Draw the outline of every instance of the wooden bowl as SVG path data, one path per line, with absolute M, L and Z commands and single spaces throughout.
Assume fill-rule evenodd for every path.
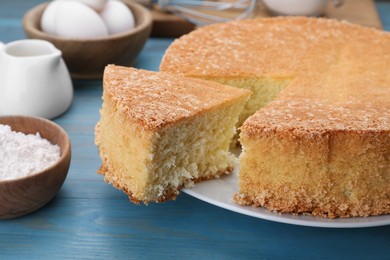
M 6 219 L 18 217 L 32 212 L 38 209 L 54 198 L 61 187 L 66 177 L 70 165 L 71 151 L 70 142 L 66 132 L 58 125 L 46 119 L 37 117 L 23 116 L 0 116 L 0 124 L 5 124 L 10 126 L 13 131 L 20 132 L 27 134 L 34 134 L 39 132 L 42 138 L 48 139 L 51 143 L 59 145 L 60 149 L 60 159 L 51 166 L 42 171 L 29 176 L 15 179 L 5 180 L 0 180 L 0 219 Z
M 44 3 L 33 8 L 26 13 L 23 19 L 23 28 L 28 38 L 32 38 L 46 40 L 52 43 L 62 51 L 63 58 L 68 68 L 72 78 L 85 79 L 101 78 L 106 65 L 111 64 L 126 66 L 131 66 L 142 49 L 150 34 L 152 26 L 152 17 L 150 11 L 144 7 L 136 3 L 130 2 L 125 2 L 134 15 L 136 25 L 134 29 L 123 33 L 114 34 L 106 37 L 87 39 L 69 39 L 56 36 L 45 33 L 41 29 L 40 23 L 43 12 L 48 3 Z

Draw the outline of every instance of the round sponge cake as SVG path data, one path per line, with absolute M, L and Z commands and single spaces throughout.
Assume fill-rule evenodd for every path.
M 209 26 L 197 30 L 176 40 L 168 49 L 161 64 L 161 71 L 216 81 L 233 86 L 248 89 L 254 93 L 247 103 L 241 118 L 241 131 L 240 138 L 243 148 L 240 158 L 239 191 L 235 198 L 236 202 L 245 205 L 263 206 L 269 209 L 281 212 L 304 213 L 326 217 L 345 217 L 390 214 L 390 74 L 388 70 L 390 63 L 390 33 L 342 22 L 322 18 L 282 17 L 277 18 L 247 20 Z

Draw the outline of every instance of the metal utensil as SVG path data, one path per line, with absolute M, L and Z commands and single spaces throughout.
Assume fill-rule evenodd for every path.
M 186 0 L 152 0 L 152 2 L 156 4 L 159 9 L 171 12 L 199 26 L 215 23 L 227 22 L 227 21 L 243 19 L 251 15 L 256 4 L 256 0 Z

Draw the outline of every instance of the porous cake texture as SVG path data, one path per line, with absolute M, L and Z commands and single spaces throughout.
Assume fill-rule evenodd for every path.
M 161 71 L 221 82 L 235 87 L 249 89 L 254 93 L 246 105 L 241 119 L 242 125 L 240 139 L 243 151 L 240 156 L 239 189 L 234 201 L 242 205 L 264 206 L 272 211 L 309 214 L 330 218 L 390 214 L 390 74 L 388 70 L 390 62 L 390 33 L 342 22 L 320 18 L 288 17 L 275 18 L 238 21 L 204 27 L 178 39 L 167 50 L 160 67 Z
M 250 95 L 249 91 L 239 89 L 204 80 L 186 78 L 174 75 L 109 65 L 104 71 L 103 88 L 103 104 L 100 112 L 101 118 L 96 127 L 95 134 L 95 141 L 102 159 L 102 165 L 99 172 L 104 175 L 105 180 L 127 193 L 133 202 L 160 202 L 175 198 L 181 188 L 191 186 L 195 182 L 208 179 L 217 178 L 221 175 L 230 173 L 237 164 L 237 158 L 229 152 L 229 143 L 236 130 L 235 125 L 244 104 Z

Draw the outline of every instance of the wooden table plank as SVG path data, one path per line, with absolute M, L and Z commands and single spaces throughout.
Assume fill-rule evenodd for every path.
M 330 5 L 326 13 L 326 17 L 341 20 L 346 20 L 350 22 L 362 25 L 379 29 L 383 29 L 383 27 L 378 13 L 375 4 L 373 0 L 358 0 L 350 1 L 346 0 L 343 6 L 336 8 Z

